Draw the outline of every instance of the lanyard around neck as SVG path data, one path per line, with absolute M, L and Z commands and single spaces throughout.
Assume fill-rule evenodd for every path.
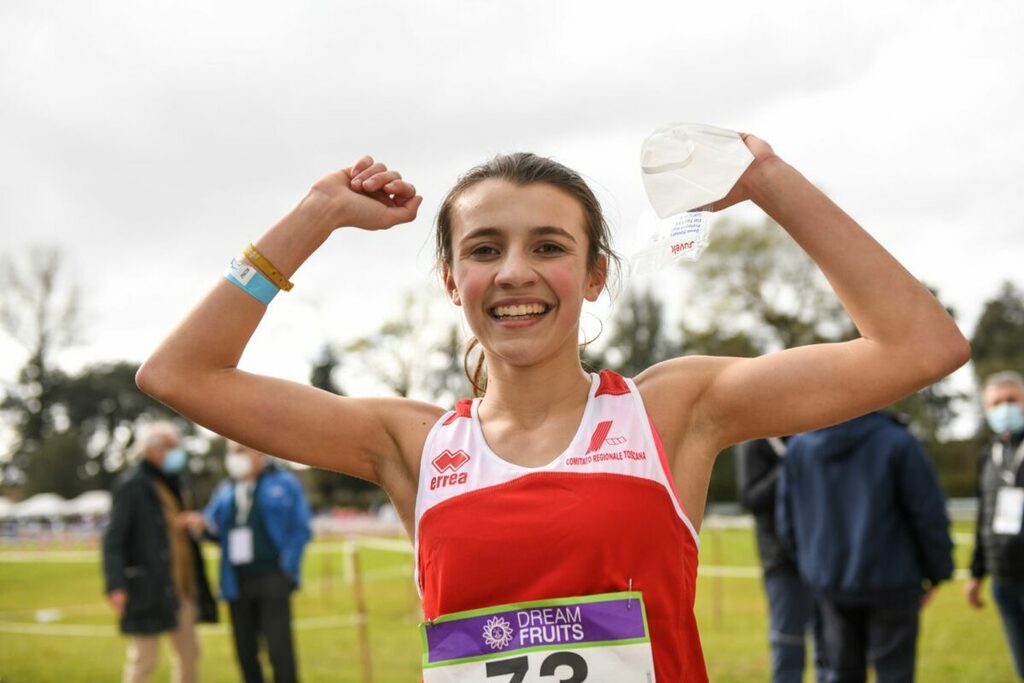
M 771 437 L 767 439 L 770 446 L 776 455 L 781 458 L 785 456 L 786 450 L 785 442 L 780 437 Z
M 255 492 L 255 487 L 247 482 L 237 482 L 234 486 L 235 516 L 235 526 L 246 526 L 250 509 L 251 509 Z
M 992 448 L 992 459 L 996 466 L 1000 468 L 1000 475 L 1004 482 L 1011 486 L 1015 484 L 1016 480 L 1016 474 L 1024 457 L 1024 441 L 1023 439 L 1016 449 L 1007 467 L 1004 463 L 1006 447 L 1002 441 L 997 441 Z

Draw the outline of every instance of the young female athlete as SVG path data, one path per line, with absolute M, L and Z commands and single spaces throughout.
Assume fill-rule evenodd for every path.
M 240 371 L 237 362 L 266 309 L 248 277 L 264 277 L 236 264 L 232 281 L 219 282 L 144 364 L 137 377 L 140 388 L 197 422 L 263 452 L 376 481 L 388 492 L 417 547 L 418 579 L 424 602 L 424 676 L 426 681 L 705 681 L 707 677 L 693 614 L 697 542 L 712 466 L 719 451 L 742 440 L 812 430 L 884 406 L 948 374 L 968 360 L 969 346 L 939 302 L 859 226 L 760 139 L 746 135 L 755 160 L 718 209 L 749 199 L 777 221 L 821 268 L 861 333 L 857 340 L 796 348 L 755 358 L 681 357 L 658 363 L 630 381 L 607 371 L 591 376 L 580 367 L 578 331 L 582 302 L 600 296 L 612 256 L 598 202 L 578 175 L 555 162 L 530 155 L 501 156 L 464 176 L 444 201 L 438 215 L 438 256 L 445 289 L 465 316 L 486 360 L 486 386 L 481 398 L 461 402 L 451 411 L 405 398 L 340 398 L 310 387 Z M 368 157 L 317 182 L 297 206 L 255 242 L 250 264 L 281 285 L 337 228 L 387 229 L 415 218 L 422 199 L 400 174 Z

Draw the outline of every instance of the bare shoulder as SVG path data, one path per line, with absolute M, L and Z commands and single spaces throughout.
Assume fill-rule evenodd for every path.
M 690 355 L 670 359 L 651 366 L 636 376 L 635 382 L 644 394 L 651 393 L 652 398 L 662 398 L 661 393 L 678 395 L 682 392 L 686 392 L 704 388 L 721 369 L 736 359 L 716 356 Z
M 671 359 L 652 366 L 637 376 L 635 380 L 649 416 L 662 439 L 670 456 L 684 441 L 696 437 L 707 430 L 711 417 L 701 410 L 701 399 L 723 368 L 738 360 L 733 358 L 694 355 Z
M 670 466 L 675 487 L 683 507 L 695 527 L 699 529 L 702 519 L 711 472 L 716 458 L 721 449 L 720 434 L 713 411 L 708 408 L 707 394 L 723 370 L 741 359 L 709 356 L 686 356 L 658 363 L 636 377 L 636 384 L 641 394 L 649 417 L 663 444 Z

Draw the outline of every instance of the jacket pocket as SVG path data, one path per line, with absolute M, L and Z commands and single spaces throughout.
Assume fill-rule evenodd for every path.
M 136 614 L 147 610 L 154 604 L 154 588 L 152 584 L 152 579 L 144 566 L 127 566 L 124 571 L 127 595 L 126 614 Z

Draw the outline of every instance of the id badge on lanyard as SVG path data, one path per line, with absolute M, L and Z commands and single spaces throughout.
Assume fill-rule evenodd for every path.
M 254 559 L 254 542 L 252 529 L 246 523 L 253 501 L 254 491 L 249 488 L 247 484 L 236 482 L 234 491 L 235 501 L 235 527 L 230 530 L 228 536 L 228 553 L 230 562 L 234 565 L 239 565 L 252 563 Z
M 992 529 L 995 534 L 1008 535 L 1015 535 L 1020 533 L 1024 519 L 1024 488 L 1003 486 L 997 492 L 995 510 L 992 525 Z
M 229 530 L 228 543 L 228 552 L 230 562 L 234 565 L 248 564 L 254 561 L 254 546 L 252 530 L 248 527 L 237 527 Z
M 1002 443 L 996 444 L 993 448 L 993 461 L 999 466 L 1002 486 L 997 490 L 992 525 L 993 533 L 1003 535 L 1016 535 L 1020 533 L 1024 522 L 1024 488 L 1016 486 L 1016 475 L 1024 453 L 1024 441 L 1016 451 L 1007 469 L 1004 463 L 1004 448 Z
M 420 627 L 423 656 L 423 683 L 598 683 L 609 681 L 620 683 L 655 683 L 653 657 L 642 594 L 634 591 L 511 604 L 445 615 Z

